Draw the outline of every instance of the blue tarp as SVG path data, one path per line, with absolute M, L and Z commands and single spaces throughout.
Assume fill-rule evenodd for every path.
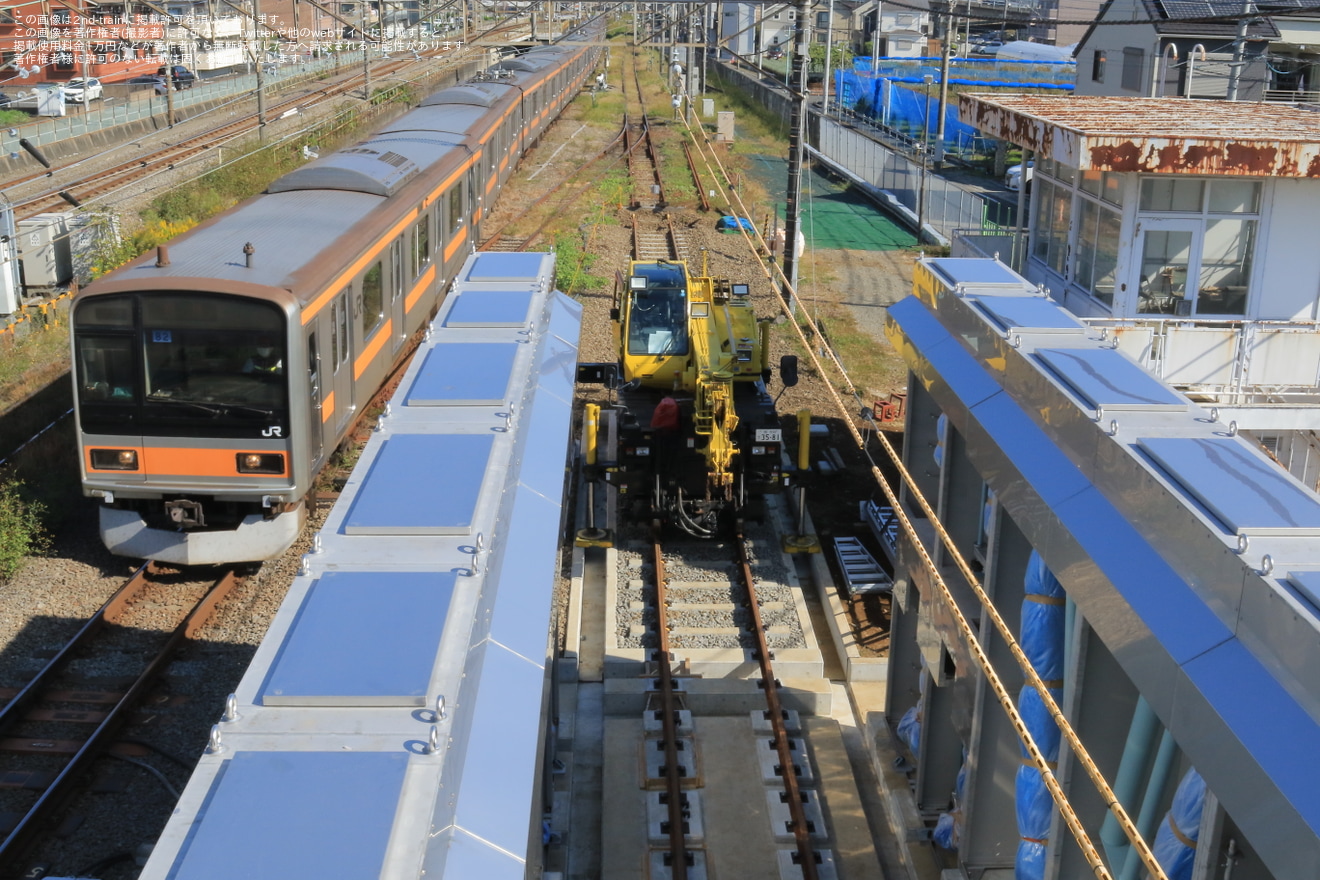
M 1064 622 L 1065 611 L 1063 588 L 1034 550 L 1029 560 L 1024 580 L 1025 597 L 1022 604 L 1020 638 L 1023 651 L 1057 703 L 1060 699 L 1063 674 Z M 1048 836 L 1054 805 L 1040 773 L 1034 765 L 1025 764 L 1018 769 L 1015 788 L 1015 805 L 1020 838 L 1015 867 L 1015 880 L 1043 880 Z M 1034 687 L 1024 686 L 1019 696 L 1018 708 L 1026 728 L 1048 762 L 1057 761 L 1061 733 Z
M 745 231 L 754 233 L 756 231 L 753 222 L 746 218 L 741 218 L 731 215 L 726 215 L 717 220 L 716 229 L 723 231 L 735 231 L 740 227 Z
M 1157 861 L 1171 880 L 1190 880 L 1195 857 L 1195 848 L 1183 841 L 1189 841 L 1194 845 L 1197 840 L 1204 802 L 1205 784 L 1197 771 L 1193 769 L 1187 772 L 1177 788 L 1171 807 L 1158 829 L 1153 847 L 1153 852 Z

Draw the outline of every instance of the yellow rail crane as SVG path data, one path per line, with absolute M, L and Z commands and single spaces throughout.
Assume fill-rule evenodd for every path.
M 756 318 L 748 285 L 710 277 L 703 259 L 702 274 L 692 275 L 684 261 L 632 261 L 627 278 L 617 277 L 612 312 L 619 363 L 580 365 L 579 380 L 603 382 L 617 393 L 615 460 L 600 467 L 635 515 L 650 515 L 701 538 L 717 535 L 720 517 L 728 513 L 755 519 L 763 515 L 763 496 L 783 489 L 782 431 L 767 384 L 771 376 L 768 339 L 773 320 Z M 796 383 L 796 357 L 786 356 L 779 367 L 785 387 Z

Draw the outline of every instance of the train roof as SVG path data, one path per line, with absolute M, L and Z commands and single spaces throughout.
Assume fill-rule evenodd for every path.
M 474 81 L 439 91 L 423 99 L 420 103 L 419 107 L 427 107 L 435 105 L 446 105 L 463 104 L 479 106 L 488 108 L 493 106 L 511 91 L 514 87 L 509 83 Z
M 317 189 L 260 196 L 212 220 L 191 234 L 178 237 L 169 244 L 170 264 L 159 268 L 151 254 L 114 273 L 112 289 L 168 288 L 168 278 L 186 279 L 191 290 L 199 277 L 215 280 L 294 289 L 294 275 L 339 238 L 353 231 L 369 213 L 386 202 L 382 196 L 356 192 Z M 248 243 L 253 243 L 252 268 L 247 268 L 243 247 Z M 109 282 L 91 289 L 96 291 L 109 286 Z M 278 246 L 262 246 L 266 242 L 279 242 Z
M 487 253 L 470 256 L 300 571 L 181 798 L 142 873 L 144 880 L 203 880 L 254 875 L 370 877 L 523 878 L 527 852 L 541 844 L 539 797 L 552 601 L 558 571 L 566 460 L 571 446 L 572 398 L 582 306 L 553 289 L 553 254 Z
M 395 194 L 417 175 L 434 166 L 466 140 L 464 135 L 406 128 L 399 130 L 381 132 L 353 146 L 312 162 L 285 175 L 269 186 L 268 193 L 279 193 L 300 190 L 346 190 L 388 197 Z

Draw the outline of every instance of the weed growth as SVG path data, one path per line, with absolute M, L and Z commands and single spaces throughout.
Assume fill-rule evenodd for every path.
M 8 579 L 20 569 L 28 556 L 41 554 L 48 549 L 50 540 L 42 521 L 44 506 L 27 493 L 23 483 L 9 480 L 0 484 L 0 579 Z

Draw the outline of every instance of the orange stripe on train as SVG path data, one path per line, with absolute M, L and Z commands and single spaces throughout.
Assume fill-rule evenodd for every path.
M 284 471 L 280 474 L 264 474 L 239 473 L 237 464 L 238 456 L 248 453 L 270 454 L 271 450 L 214 449 L 153 447 L 110 447 L 99 445 L 84 447 L 84 459 L 89 473 L 129 476 L 179 475 L 252 479 L 280 479 L 288 476 L 288 455 L 284 454 Z M 112 469 L 96 469 L 91 467 L 91 455 L 92 449 L 131 448 L 138 452 L 139 460 L 139 469 L 135 471 Z

